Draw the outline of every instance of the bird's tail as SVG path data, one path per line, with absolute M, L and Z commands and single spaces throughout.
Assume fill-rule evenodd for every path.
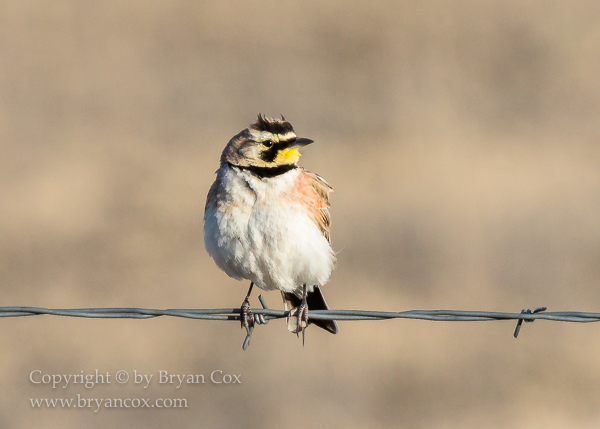
M 319 287 L 315 285 L 313 291 L 307 293 L 307 301 L 310 317 L 310 310 L 328 310 L 329 308 Z M 319 320 L 309 319 L 309 324 L 313 324 L 333 334 L 337 334 L 339 331 L 338 326 L 335 320 Z M 286 311 L 290 311 L 301 305 L 302 300 L 292 293 L 282 292 L 285 309 Z M 295 334 L 297 331 L 297 319 L 291 316 L 288 320 L 288 329 Z

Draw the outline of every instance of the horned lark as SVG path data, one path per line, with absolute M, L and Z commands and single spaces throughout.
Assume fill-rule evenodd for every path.
M 330 221 L 328 193 L 333 190 L 324 179 L 296 165 L 300 156 L 299 149 L 314 141 L 297 137 L 291 124 L 284 119 L 267 118 L 259 114 L 257 122 L 231 138 L 222 153 L 216 179 L 208 193 L 204 218 L 204 238 L 207 251 L 221 269 L 232 278 L 250 280 L 250 287 L 241 307 L 241 324 L 249 334 L 256 321 L 250 307 L 249 298 L 254 284 L 265 291 L 280 290 L 286 307 L 292 317 L 288 317 L 288 329 L 297 334 L 304 331 L 309 323 L 308 310 L 329 309 L 320 289 L 328 280 L 337 260 L 330 244 Z M 309 320 L 314 324 L 334 334 L 338 332 L 337 322 L 327 320 Z

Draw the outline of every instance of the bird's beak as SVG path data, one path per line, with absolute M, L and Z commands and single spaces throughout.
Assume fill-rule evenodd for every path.
M 314 142 L 313 140 L 306 138 L 296 138 L 296 140 L 287 148 L 292 149 L 301 148 Z

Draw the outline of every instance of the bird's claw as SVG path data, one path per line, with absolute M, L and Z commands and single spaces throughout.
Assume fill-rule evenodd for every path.
M 305 339 L 305 331 L 308 325 L 308 307 L 307 303 L 303 301 L 299 306 L 291 310 L 288 317 L 296 317 L 296 329 L 292 332 L 298 335 L 302 332 L 303 346 Z
M 247 334 L 243 344 L 243 350 L 245 350 L 249 344 L 255 324 L 267 324 L 270 320 L 265 318 L 265 315 L 261 314 L 254 314 L 251 309 L 249 301 L 249 297 L 246 297 L 240 309 L 240 313 L 241 327 L 246 329 Z M 264 310 L 269 308 L 261 295 L 259 295 L 259 300 Z
M 241 328 L 245 328 L 249 335 L 254 327 L 255 323 L 255 317 L 253 312 L 252 312 L 248 298 L 246 298 L 242 304 L 240 310 Z

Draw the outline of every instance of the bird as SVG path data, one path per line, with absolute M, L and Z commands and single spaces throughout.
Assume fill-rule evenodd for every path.
M 248 341 L 256 320 L 249 301 L 254 286 L 266 291 L 280 290 L 288 317 L 288 330 L 298 335 L 301 331 L 304 345 L 305 328 L 311 323 L 335 335 L 339 330 L 335 320 L 308 320 L 308 310 L 330 309 L 320 289 L 328 280 L 336 264 L 336 256 L 330 244 L 330 231 L 329 194 L 333 189 L 323 178 L 297 165 L 301 149 L 315 141 L 297 136 L 292 125 L 281 114 L 281 119 L 271 118 L 258 114 L 257 121 L 231 138 L 222 152 L 216 178 L 207 195 L 204 218 L 204 239 L 206 250 L 220 269 L 233 279 L 250 281 L 248 292 L 240 308 L 241 327 L 246 329 Z

